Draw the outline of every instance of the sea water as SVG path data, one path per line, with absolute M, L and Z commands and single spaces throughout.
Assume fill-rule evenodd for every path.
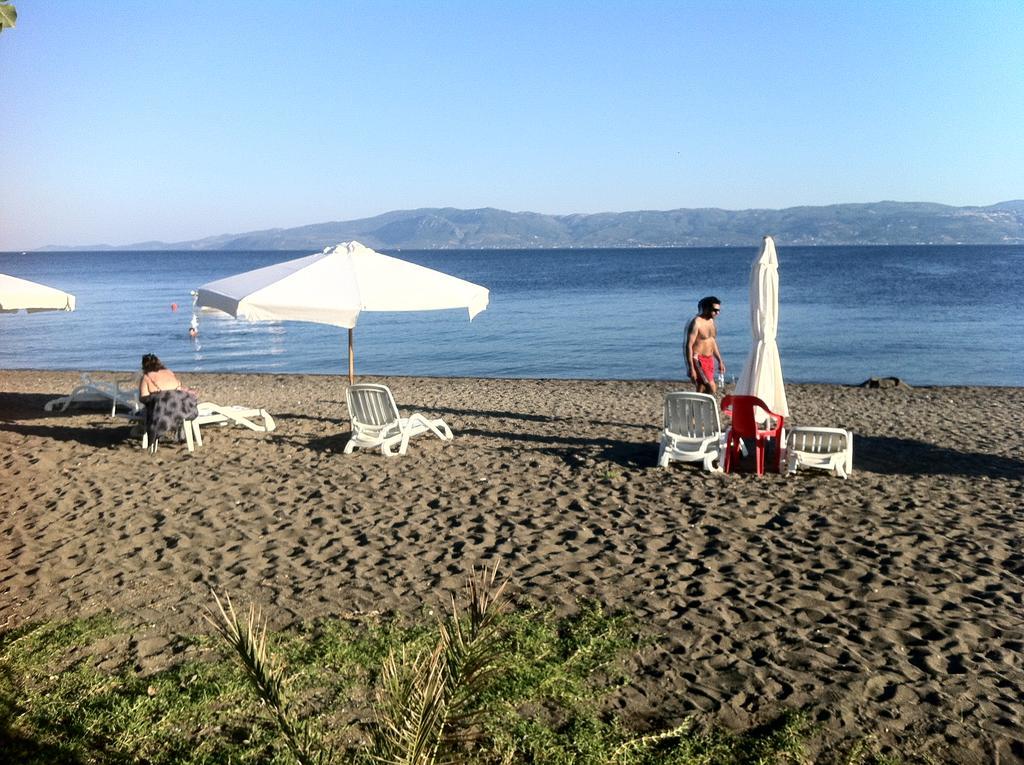
M 470 323 L 465 310 L 404 313 L 362 313 L 355 334 L 357 374 L 551 378 L 684 379 L 683 334 L 700 298 L 710 294 L 722 299 L 718 339 L 728 367 L 727 379 L 740 373 L 752 344 L 748 300 L 750 270 L 758 250 L 754 248 L 702 248 L 442 251 L 406 251 L 389 253 L 488 287 L 491 305 Z M 871 376 L 898 376 L 915 385 L 1024 385 L 1024 246 L 789 247 L 778 245 L 780 292 L 778 341 L 784 377 L 793 382 L 858 383 Z M 297 372 L 343 374 L 347 369 L 347 332 L 334 327 L 294 322 L 251 323 L 205 313 L 199 317 L 199 337 L 190 340 L 191 291 L 209 281 L 310 253 L 273 251 L 0 253 L 0 271 L 67 290 L 77 296 L 76 312 L 0 315 L 0 369 L 135 370 L 143 353 L 154 352 L 177 371 Z

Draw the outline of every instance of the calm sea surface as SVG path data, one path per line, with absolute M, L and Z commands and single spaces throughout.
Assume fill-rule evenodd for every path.
M 356 374 L 566 378 L 683 379 L 682 335 L 700 297 L 711 293 L 723 299 L 718 336 L 731 375 L 739 374 L 751 346 L 747 281 L 757 247 L 626 250 L 496 251 L 403 251 L 395 255 L 489 287 L 491 306 L 470 323 L 465 311 L 362 314 L 356 333 Z M 1024 386 L 1024 246 L 780 247 L 780 323 L 778 337 L 785 379 L 796 382 L 858 383 L 871 376 L 899 376 L 914 384 Z M 198 342 L 188 339 L 192 290 L 208 281 L 309 253 L 309 252 L 148 252 L 0 253 L 0 272 L 62 288 L 78 296 L 76 312 L 0 315 L 0 369 L 135 369 L 143 352 L 156 352 L 175 370 L 344 373 L 347 367 L 345 330 L 306 323 L 250 323 L 202 314 Z

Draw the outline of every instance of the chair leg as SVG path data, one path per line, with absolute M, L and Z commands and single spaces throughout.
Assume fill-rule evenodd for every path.
M 723 467 L 723 472 L 727 473 L 731 472 L 733 465 L 733 461 L 737 458 L 738 452 L 738 444 L 742 442 L 738 439 L 730 436 L 726 445 Z
M 841 456 L 834 460 L 834 473 L 839 477 L 845 479 L 849 477 L 846 469 L 846 463 L 845 456 Z

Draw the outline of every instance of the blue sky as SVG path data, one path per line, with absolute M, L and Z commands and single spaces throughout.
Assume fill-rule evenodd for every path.
M 892 200 L 984 205 L 1024 196 L 1024 2 L 725 2 L 486 2 L 228 2 L 17 0 L 18 27 L 0 34 L 0 120 L 5 157 L 0 165 L 0 250 L 149 240 L 178 241 L 216 234 L 364 217 L 395 209 L 446 206 L 560 213 L 711 207 L 735 209 Z

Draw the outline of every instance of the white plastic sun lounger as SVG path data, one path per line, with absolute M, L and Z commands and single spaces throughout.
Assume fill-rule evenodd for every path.
M 787 474 L 795 473 L 800 466 L 817 468 L 830 471 L 845 479 L 852 473 L 853 449 L 853 433 L 845 429 L 817 427 L 796 427 L 789 431 L 786 441 L 787 463 Z
M 671 392 L 666 395 L 664 405 L 664 424 L 659 447 L 658 466 L 667 468 L 671 461 L 700 462 L 706 471 L 721 472 L 719 461 L 725 435 L 721 426 L 717 402 L 713 395 L 693 392 Z
M 116 416 L 118 406 L 125 408 L 130 413 L 137 413 L 143 411 L 145 407 L 139 402 L 138 376 L 111 381 L 93 379 L 89 373 L 82 373 L 78 384 L 69 395 L 56 398 L 46 402 L 43 410 L 63 412 L 71 405 L 110 404 L 110 417 Z
M 257 432 L 270 432 L 276 429 L 276 424 L 273 418 L 266 410 L 240 406 L 224 406 L 210 402 L 200 402 L 198 406 L 199 416 L 192 420 L 186 420 L 183 425 L 183 429 L 188 451 L 193 452 L 194 448 L 203 446 L 201 426 L 218 425 L 239 425 Z M 141 435 L 143 448 L 155 451 L 155 445 L 148 444 L 148 437 L 144 427 L 146 416 L 144 407 L 140 412 L 127 415 L 133 423 L 132 435 Z
M 198 406 L 199 416 L 192 422 L 195 438 L 197 445 L 202 446 L 201 426 L 214 425 L 238 425 L 259 432 L 270 432 L 276 429 L 276 424 L 272 416 L 264 409 L 253 408 L 240 406 L 224 406 L 210 402 L 200 402 Z
M 454 437 L 449 427 L 442 419 L 428 420 L 422 413 L 415 413 L 406 419 L 401 417 L 392 393 L 387 386 L 375 384 L 354 384 L 349 387 L 346 393 L 352 428 L 352 434 L 343 452 L 350 455 L 355 448 L 379 448 L 385 456 L 405 455 L 410 438 L 423 433 L 432 432 L 443 441 L 450 441 Z M 392 449 L 397 443 L 399 447 L 397 453 Z

